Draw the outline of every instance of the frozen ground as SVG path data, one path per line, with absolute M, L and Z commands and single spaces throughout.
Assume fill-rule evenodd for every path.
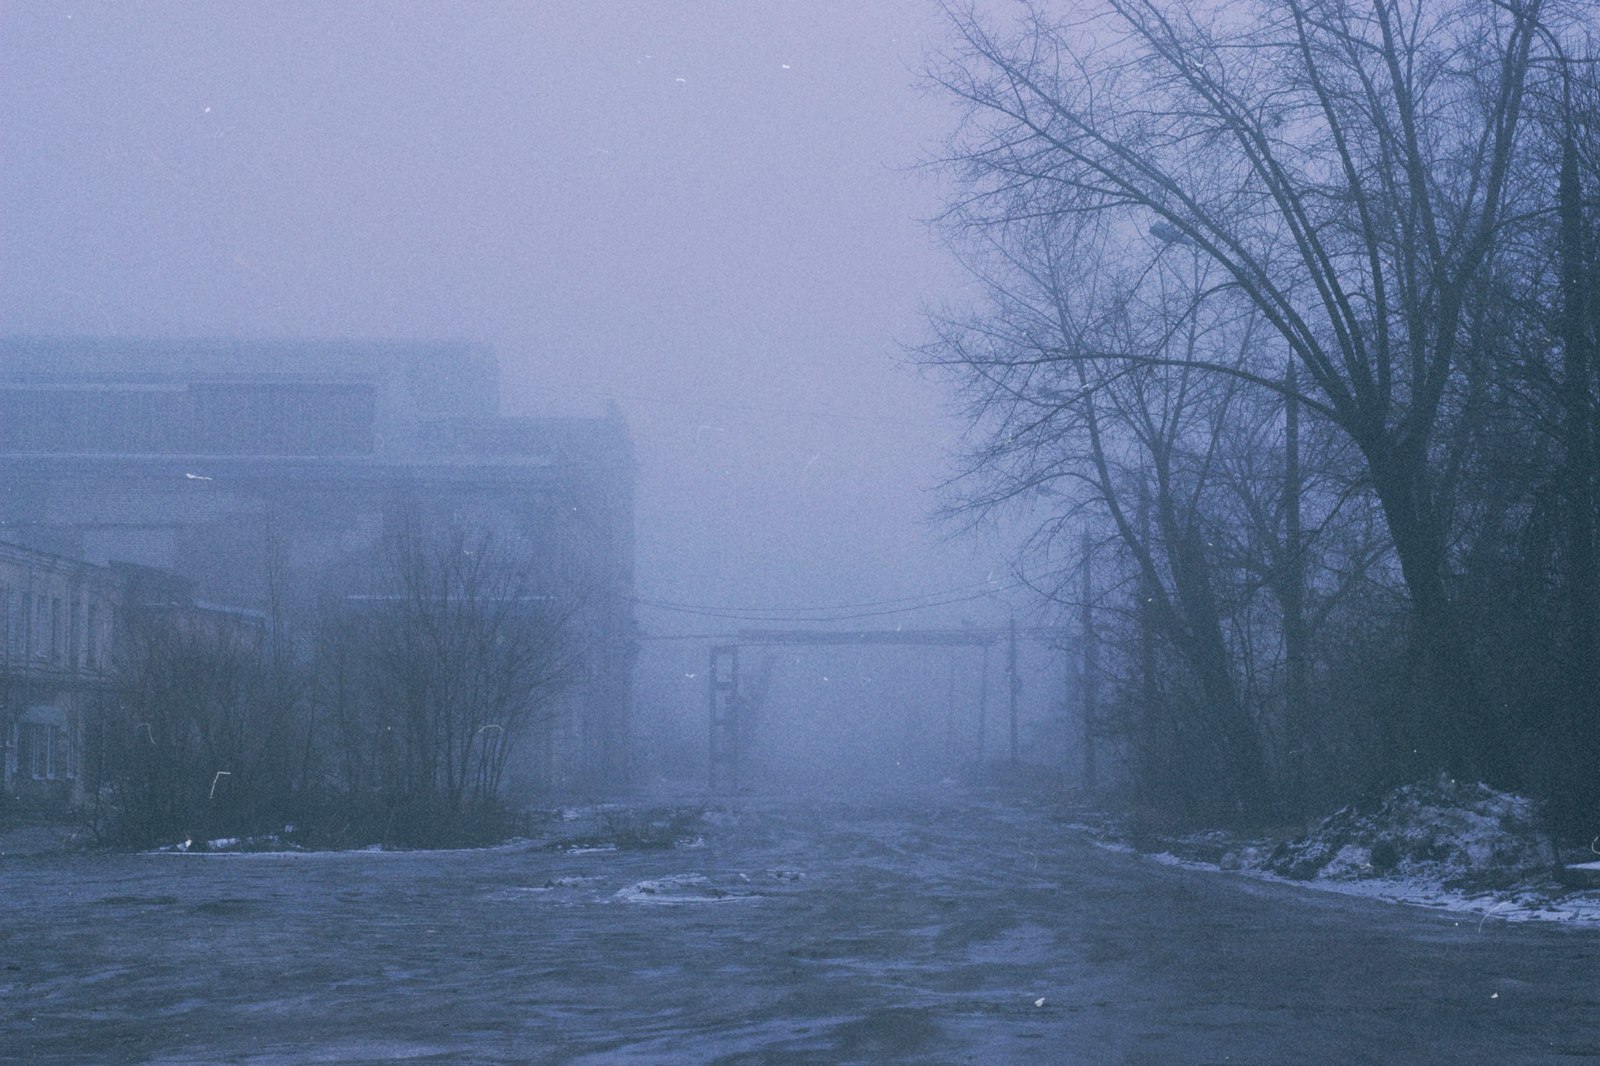
M 1066 811 L 992 796 L 946 792 L 854 802 L 748 798 L 671 822 L 671 840 L 631 831 L 628 817 L 600 816 L 558 848 L 537 843 L 473 852 L 50 854 L 0 858 L 0 1062 L 53 1063 L 1068 1063 L 1561 1063 L 1600 1056 L 1600 937 L 1590 931 L 1500 922 L 1376 903 L 1233 875 L 1202 876 L 1102 849 L 1064 827 Z

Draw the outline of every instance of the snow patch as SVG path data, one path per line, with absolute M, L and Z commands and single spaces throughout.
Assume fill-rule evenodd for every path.
M 623 902 L 658 905 L 735 901 L 757 898 L 755 893 L 732 891 L 718 887 L 706 876 L 699 874 L 678 874 L 656 879 L 639 881 L 618 891 L 613 898 Z
M 1600 870 L 1600 860 L 1560 867 L 1557 849 L 1538 823 L 1536 806 L 1528 798 L 1442 777 L 1435 781 L 1398 787 L 1370 804 L 1349 806 L 1320 821 L 1305 836 L 1282 842 L 1243 839 L 1219 830 L 1159 838 L 1158 849 L 1142 852 L 1150 861 L 1191 870 L 1233 872 L 1261 880 L 1294 884 L 1334 893 L 1431 908 L 1475 917 L 1479 925 L 1491 918 L 1511 922 L 1565 922 L 1600 926 L 1600 890 L 1582 887 Z M 1122 853 L 1138 852 L 1112 823 L 1071 824 L 1101 849 Z

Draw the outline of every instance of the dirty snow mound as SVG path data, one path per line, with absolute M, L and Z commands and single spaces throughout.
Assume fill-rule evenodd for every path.
M 1504 888 L 1533 874 L 1547 875 L 1558 859 L 1551 841 L 1538 824 L 1536 807 L 1528 798 L 1442 777 L 1436 781 L 1398 787 L 1372 804 L 1345 807 L 1328 817 L 1305 837 L 1278 845 L 1266 859 L 1265 869 L 1292 880 L 1356 880 L 1368 878 L 1419 878 L 1450 888 Z
M 757 898 L 753 892 L 722 888 L 714 884 L 706 876 L 698 874 L 679 874 L 634 883 L 616 892 L 614 898 L 622 902 L 665 905 L 743 900 Z

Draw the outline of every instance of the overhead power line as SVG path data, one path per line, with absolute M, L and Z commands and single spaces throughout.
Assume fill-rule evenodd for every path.
M 693 409 L 711 409 L 767 416 L 778 416 L 799 419 L 848 422 L 875 425 L 891 424 L 912 427 L 925 427 L 928 422 L 880 414 L 861 414 L 834 409 L 806 408 L 790 405 L 770 405 L 733 401 L 643 394 L 572 384 L 550 384 L 548 388 L 598 395 L 613 399 L 622 399 L 645 404 Z
M 1026 583 L 1026 579 L 1020 579 L 1000 586 L 988 581 L 906 596 L 820 606 L 792 606 L 774 605 L 755 607 L 739 607 L 711 604 L 695 604 L 635 597 L 633 601 L 651 606 L 682 610 L 739 613 L 822 613 L 888 607 L 968 593 L 990 594 L 1015 588 Z
M 830 614 L 808 614 L 803 612 L 818 610 L 814 608 L 793 609 L 784 613 L 753 613 L 751 609 L 695 607 L 637 598 L 633 601 L 639 605 L 682 614 L 746 622 L 838 622 L 906 614 L 926 609 L 974 601 L 1022 586 L 1022 581 L 1000 587 L 942 599 L 936 599 L 904 606 Z

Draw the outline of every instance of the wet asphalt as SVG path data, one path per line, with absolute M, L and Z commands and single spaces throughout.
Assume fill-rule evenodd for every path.
M 1095 847 L 1065 827 L 1071 815 L 1046 801 L 947 791 L 850 801 L 792 798 L 717 800 L 683 847 L 594 850 L 521 845 L 483 851 L 218 855 L 55 854 L 0 858 L 0 1063 L 1140 1063 L 1573 1063 L 1600 1060 L 1600 932 L 1502 923 L 1163 866 Z

